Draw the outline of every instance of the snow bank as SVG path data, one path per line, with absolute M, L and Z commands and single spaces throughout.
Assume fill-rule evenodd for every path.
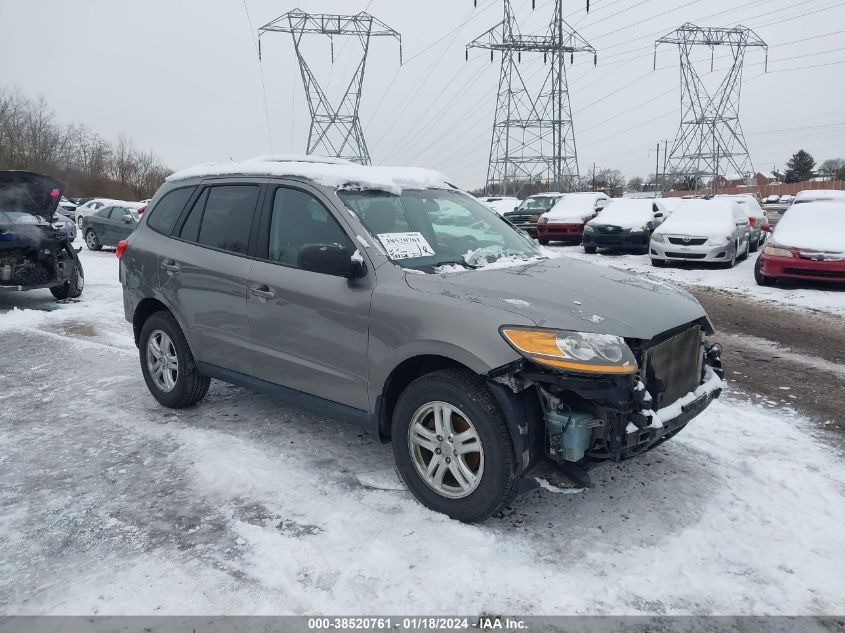
M 732 209 L 735 203 L 712 200 L 687 200 L 662 224 L 654 232 L 665 235 L 678 235 L 701 236 L 723 238 L 732 234 L 735 228 L 735 222 Z
M 401 196 L 403 189 L 449 189 L 453 188 L 446 182 L 446 177 L 438 172 L 419 168 L 395 167 L 373 167 L 347 163 L 330 164 L 311 162 L 286 162 L 263 159 L 253 159 L 248 161 L 201 165 L 178 172 L 168 177 L 169 182 L 199 177 L 226 176 L 242 175 L 247 176 L 294 177 L 309 179 L 327 187 L 337 188 L 352 186 L 383 191 Z
M 775 244 L 814 251 L 822 251 L 838 253 L 845 253 L 845 199 L 841 202 L 811 202 L 793 206 L 783 216 L 777 225 L 771 241 Z
M 615 199 L 601 212 L 599 216 L 587 223 L 591 226 L 617 226 L 624 229 L 635 230 L 643 229 L 650 222 L 654 221 L 654 201 L 646 199 Z

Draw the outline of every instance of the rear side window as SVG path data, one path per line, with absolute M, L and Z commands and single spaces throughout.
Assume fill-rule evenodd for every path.
M 181 232 L 182 238 L 209 247 L 243 255 L 247 255 L 252 222 L 260 191 L 260 185 L 222 185 L 208 188 L 191 211 Z
M 129 214 L 129 210 L 123 207 L 112 207 L 110 217 L 111 220 L 122 221 L 125 216 Z
M 194 191 L 196 187 L 185 187 L 170 192 L 163 197 L 155 207 L 146 212 L 149 216 L 146 223 L 155 230 L 165 234 L 170 234 L 175 226 L 176 222 Z
M 107 207 L 98 211 L 97 211 L 96 215 L 101 218 L 108 219 L 111 211 L 111 207 Z

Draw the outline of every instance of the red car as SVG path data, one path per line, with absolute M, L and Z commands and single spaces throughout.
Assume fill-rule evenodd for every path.
M 845 282 L 845 204 L 838 202 L 812 202 L 792 206 L 781 219 L 755 266 L 755 279 L 759 285 L 771 285 L 779 279 L 796 279 Z
M 585 224 L 609 204 L 610 199 L 606 194 L 593 192 L 583 192 L 565 195 L 546 213 L 541 216 L 537 225 L 537 231 L 540 244 L 546 245 L 551 241 L 560 241 L 581 243 Z

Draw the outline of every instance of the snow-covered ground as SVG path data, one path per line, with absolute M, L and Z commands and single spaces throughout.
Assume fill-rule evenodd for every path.
M 87 286 L 82 302 L 60 306 L 45 292 L 0 297 L 0 315 L 0 590 L 0 613 L 150 614 L 387 613 L 688 614 L 833 614 L 845 612 L 845 551 L 841 539 L 845 516 L 845 469 L 841 455 L 818 439 L 818 427 L 787 409 L 752 404 L 738 394 L 723 397 L 676 438 L 648 454 L 623 464 L 607 464 L 593 471 L 594 487 L 576 495 L 537 489 L 517 499 L 510 510 L 477 526 L 462 525 L 422 508 L 407 491 L 375 489 L 361 485 L 358 475 L 391 469 L 391 450 L 357 429 L 215 381 L 210 396 L 196 408 L 175 412 L 160 407 L 146 390 L 123 311 L 114 253 L 83 252 Z
M 587 255 L 581 246 L 563 246 L 554 244 L 545 248 L 553 254 L 574 257 L 647 275 L 682 285 L 723 290 L 780 306 L 807 310 L 845 317 L 845 284 L 830 284 L 784 283 L 771 287 L 762 287 L 757 285 L 754 278 L 754 264 L 758 255 L 752 253 L 747 260 L 728 270 L 718 268 L 688 265 L 663 268 L 652 267 L 648 255 L 625 254 L 600 252 L 596 255 Z

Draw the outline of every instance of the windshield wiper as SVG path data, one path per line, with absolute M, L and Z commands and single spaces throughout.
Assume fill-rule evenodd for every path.
M 458 265 L 463 266 L 469 269 L 477 269 L 481 267 L 470 264 L 463 260 L 445 260 L 443 261 L 439 261 L 434 264 L 435 268 L 440 266 L 449 265 Z

